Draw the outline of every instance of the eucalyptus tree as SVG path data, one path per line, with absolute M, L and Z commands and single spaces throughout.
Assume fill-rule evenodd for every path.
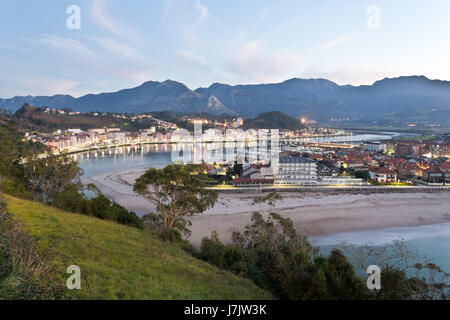
M 216 191 L 206 189 L 204 182 L 208 178 L 201 165 L 184 165 L 172 164 L 162 169 L 158 169 L 152 168 L 145 172 L 141 177 L 137 179 L 134 186 L 134 190 L 145 198 L 155 206 L 164 227 L 169 229 L 174 228 L 182 232 L 186 231 L 186 226 L 190 225 L 189 217 L 201 213 L 214 206 L 218 196 Z

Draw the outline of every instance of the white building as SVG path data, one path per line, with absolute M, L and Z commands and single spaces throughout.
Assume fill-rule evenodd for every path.
M 81 134 L 83 131 L 80 129 L 68 129 L 67 132 L 74 134 Z
M 278 171 L 275 181 L 276 184 L 317 184 L 317 165 L 315 161 L 304 157 L 292 155 L 286 155 L 279 158 Z
M 386 144 L 379 141 L 367 141 L 362 145 L 362 149 L 365 151 L 380 152 L 386 152 L 387 150 L 387 146 Z

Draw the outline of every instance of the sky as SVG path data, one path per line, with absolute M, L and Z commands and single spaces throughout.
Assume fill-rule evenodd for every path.
M 192 89 L 209 86 L 217 82 L 231 84 L 274 83 L 293 78 L 326 78 L 340 84 L 370 84 L 379 79 L 404 75 L 424 75 L 431 79 L 450 80 L 450 1 L 446 0 L 308 0 L 135 0 L 131 1 L 115 0 L 16 0 L 1 2 L 0 7 L 0 98 L 10 98 L 17 95 L 39 95 L 70 94 L 76 97 L 89 93 L 108 92 L 137 86 L 146 81 L 177 80 Z

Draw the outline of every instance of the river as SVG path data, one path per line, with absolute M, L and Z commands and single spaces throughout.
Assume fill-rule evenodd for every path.
M 172 148 L 170 144 L 149 144 L 142 147 L 136 146 L 124 147 L 79 153 L 74 155 L 74 159 L 79 162 L 79 166 L 84 170 L 84 178 L 101 173 L 124 170 L 151 167 L 159 167 L 167 165 L 172 162 L 171 155 Z M 320 143 L 327 142 L 346 143 L 359 144 L 363 141 L 372 140 L 387 140 L 400 135 L 400 133 L 382 132 L 371 134 L 358 134 L 338 136 L 331 136 L 302 138 L 297 141 L 308 143 L 316 142 Z
M 405 243 L 411 245 L 444 269 L 450 273 L 450 223 L 416 227 L 407 227 L 344 233 L 311 238 L 316 244 L 320 245 L 325 252 L 336 245 L 340 240 L 359 245 L 371 242 L 377 245 L 383 245 L 398 239 L 404 239 Z M 134 146 L 85 152 L 74 155 L 80 166 L 84 171 L 84 178 L 102 173 L 150 167 L 162 167 L 171 163 L 171 145 L 154 145 Z M 360 143 L 365 140 L 387 140 L 399 134 L 393 133 L 383 133 L 379 134 L 358 134 L 346 136 L 306 138 L 305 142 L 343 142 Z

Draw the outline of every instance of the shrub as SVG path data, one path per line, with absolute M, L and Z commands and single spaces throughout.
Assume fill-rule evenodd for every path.
M 305 237 L 297 234 L 290 219 L 286 219 L 275 213 L 271 213 L 266 220 L 261 214 L 256 212 L 252 217 L 252 224 L 246 226 L 244 232 L 234 232 L 231 245 L 225 245 L 220 242 L 217 233 L 213 233 L 210 238 L 203 238 L 198 257 L 220 268 L 226 269 L 250 279 L 260 287 L 270 291 L 281 299 L 357 299 L 365 296 L 366 291 L 361 280 L 356 276 L 351 265 L 339 250 L 334 250 L 329 257 L 317 256 L 317 249 L 310 244 Z
M 130 212 L 115 202 L 113 202 L 103 195 L 104 194 L 99 193 L 96 197 L 86 201 L 86 206 L 84 213 L 105 220 L 110 220 L 115 221 L 121 224 L 127 225 L 139 228 L 143 227 L 141 219 L 133 212 Z
M 58 282 L 54 270 L 46 260 L 44 256 L 40 255 L 37 250 L 37 245 L 25 231 L 19 222 L 11 217 L 6 208 L 6 204 L 0 201 L 0 299 L 13 300 L 24 300 L 57 299 L 68 298 L 67 292 L 63 286 Z

